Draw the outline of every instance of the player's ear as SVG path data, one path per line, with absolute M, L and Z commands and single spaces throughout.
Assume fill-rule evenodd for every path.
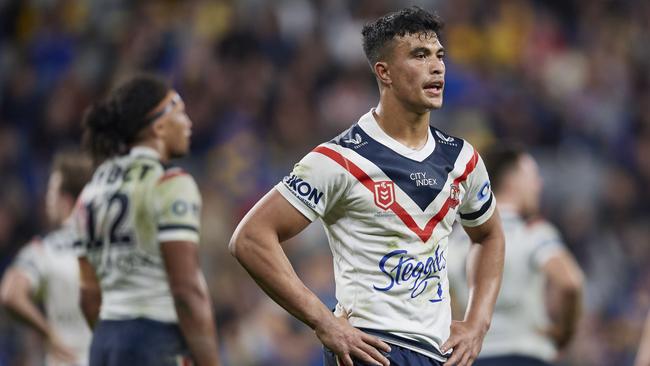
M 373 68 L 376 76 L 381 84 L 389 85 L 392 84 L 392 81 L 389 68 L 387 63 L 386 62 L 382 62 L 380 61 L 375 63 Z
M 164 122 L 165 118 L 163 117 L 164 118 L 159 118 L 152 123 L 150 127 L 150 129 L 152 133 L 155 137 L 162 137 L 166 129 L 166 125 Z

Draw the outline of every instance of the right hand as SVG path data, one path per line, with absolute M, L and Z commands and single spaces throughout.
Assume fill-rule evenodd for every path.
M 346 318 L 340 318 L 332 316 L 331 320 L 315 330 L 317 336 L 324 346 L 331 350 L 339 359 L 344 366 L 353 366 L 353 358 L 373 365 L 390 366 L 390 362 L 379 350 L 386 352 L 390 352 L 390 346 L 376 337 L 369 335 L 350 325 Z
M 48 351 L 56 361 L 60 362 L 63 364 L 71 364 L 77 362 L 78 360 L 73 350 L 66 345 L 56 336 L 50 336 L 47 341 L 47 347 Z

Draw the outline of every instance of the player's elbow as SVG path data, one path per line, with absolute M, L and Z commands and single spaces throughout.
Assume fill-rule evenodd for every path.
M 584 285 L 584 274 L 579 270 L 575 270 L 571 275 L 567 277 L 567 280 L 565 286 L 565 290 L 574 293 L 581 293 Z
M 249 224 L 243 223 L 238 227 L 233 234 L 229 243 L 229 250 L 231 254 L 236 258 L 241 261 L 245 254 L 250 251 L 255 241 Z
M 12 307 L 15 297 L 11 288 L 10 284 L 6 281 L 2 281 L 0 285 L 0 304 L 4 307 Z
M 205 288 L 198 283 L 186 283 L 182 284 L 171 285 L 170 290 L 175 306 L 178 315 L 190 315 L 202 309 L 209 309 L 210 303 L 210 297 Z
M 30 297 L 30 289 L 23 285 L 18 281 L 14 280 L 15 275 L 12 273 L 6 273 L 0 285 L 0 304 L 4 307 L 11 309 L 17 308 L 21 302 L 28 301 Z
M 577 294 L 582 292 L 584 284 L 584 275 L 581 270 L 577 268 L 567 272 L 565 276 L 563 276 L 561 281 L 557 285 L 559 288 L 559 290 L 566 294 Z

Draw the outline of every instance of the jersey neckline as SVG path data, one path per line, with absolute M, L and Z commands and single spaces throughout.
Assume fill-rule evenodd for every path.
M 427 141 L 423 147 L 418 150 L 415 150 L 404 145 L 390 136 L 380 127 L 373 114 L 375 110 L 373 107 L 372 109 L 361 117 L 358 122 L 358 126 L 370 137 L 382 145 L 392 150 L 402 156 L 415 161 L 421 162 L 431 155 L 435 149 L 436 143 L 431 131 L 431 127 L 429 125 Z
M 160 160 L 160 154 L 154 149 L 150 147 L 144 146 L 136 146 L 131 148 L 129 155 L 133 157 L 143 157 L 152 158 L 156 160 Z

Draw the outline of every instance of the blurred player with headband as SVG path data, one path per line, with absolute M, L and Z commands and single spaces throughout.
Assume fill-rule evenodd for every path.
M 139 76 L 129 80 L 111 93 L 107 99 L 95 103 L 87 112 L 84 119 L 84 141 L 98 165 L 92 179 L 82 192 L 75 215 L 79 238 L 82 302 L 84 312 L 94 331 L 90 355 L 90 365 L 114 366 L 123 365 L 188 365 L 191 359 L 197 365 L 219 365 L 216 334 L 210 299 L 198 258 L 200 223 L 201 197 L 194 179 L 182 169 L 170 166 L 169 162 L 188 153 L 192 125 L 180 96 L 162 80 L 148 76 Z

